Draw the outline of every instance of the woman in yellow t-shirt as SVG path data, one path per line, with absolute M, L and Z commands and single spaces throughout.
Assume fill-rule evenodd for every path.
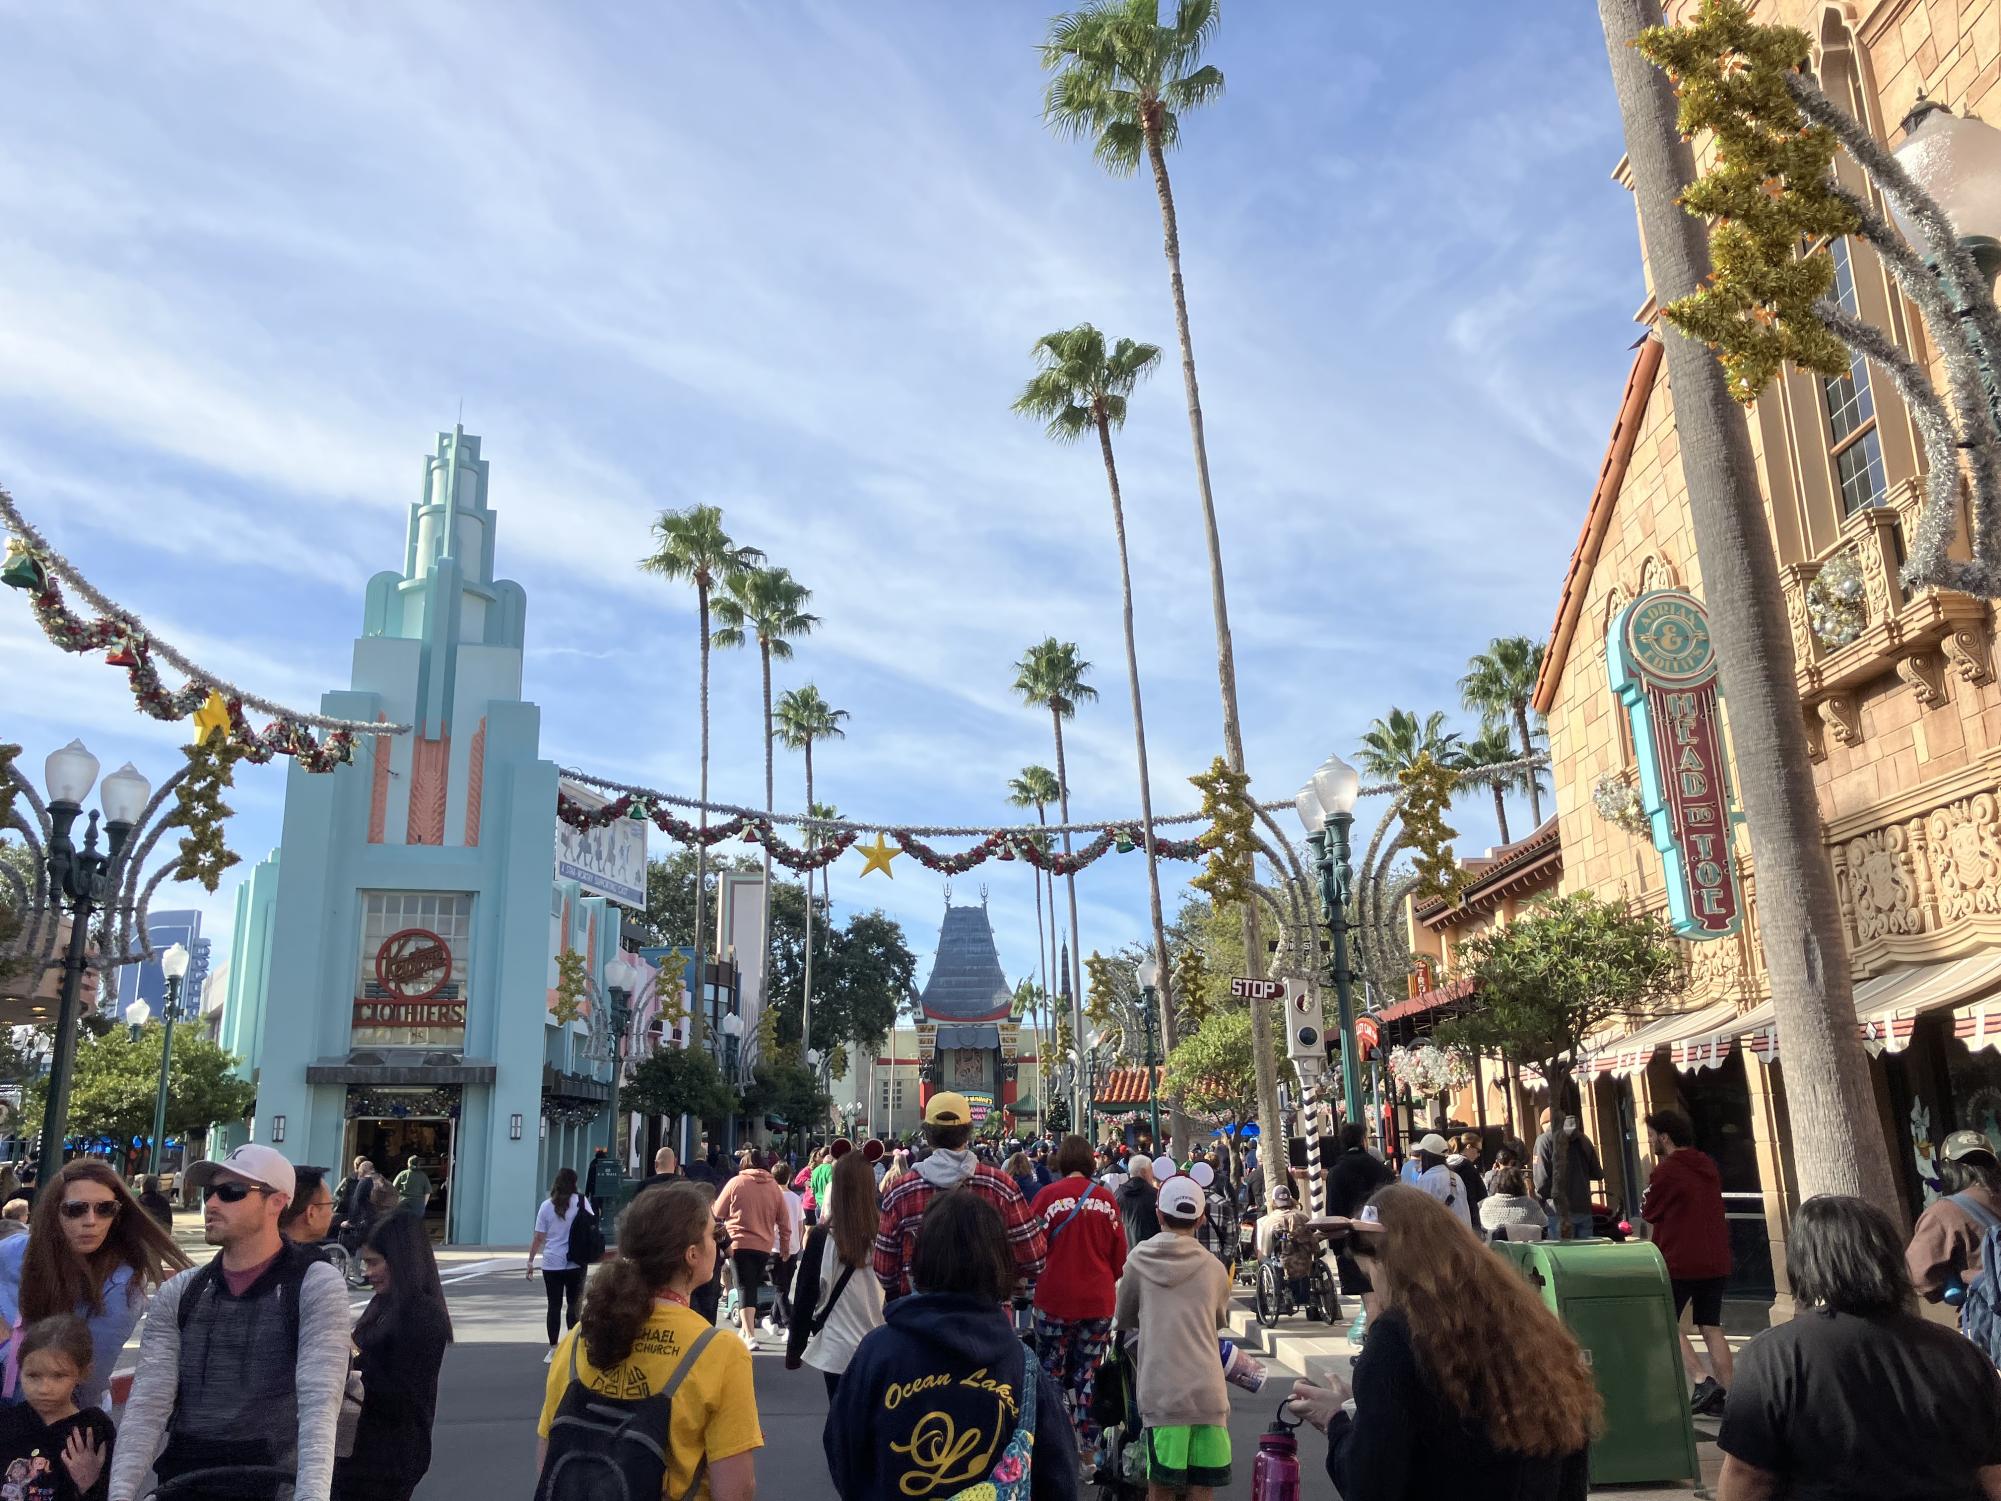
M 573 1376 L 593 1391 L 628 1402 L 661 1390 L 708 1323 L 688 1306 L 692 1291 L 709 1283 L 717 1253 L 709 1193 L 697 1184 L 681 1182 L 637 1196 L 619 1219 L 619 1255 L 602 1263 L 590 1285 L 580 1324 L 566 1334 L 552 1361 L 539 1425 L 538 1472 L 543 1464 L 552 1423 Z M 706 1465 L 698 1500 L 747 1501 L 755 1495 L 755 1451 L 762 1446 L 749 1349 L 731 1337 L 708 1342 L 673 1394 L 664 1494 L 679 1499 L 695 1481 L 698 1467 Z

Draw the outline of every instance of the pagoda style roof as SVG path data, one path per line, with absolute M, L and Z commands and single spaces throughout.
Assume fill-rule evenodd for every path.
M 952 1023 L 1005 1021 L 1011 1016 L 1012 994 L 1002 970 L 987 912 L 984 906 L 947 906 L 930 975 L 919 999 L 926 1021 Z

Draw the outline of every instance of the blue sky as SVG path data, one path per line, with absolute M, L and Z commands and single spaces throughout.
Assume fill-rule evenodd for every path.
M 1085 320 L 1170 350 L 1119 439 L 1157 809 L 1182 812 L 1221 739 L 1207 576 L 1155 198 L 1040 124 L 1042 6 L 750 3 L 663 6 L 9 7 L 0 89 L 12 103 L 0 191 L 0 483 L 104 589 L 216 672 L 305 708 L 345 681 L 366 577 L 398 563 L 423 456 L 460 410 L 492 462 L 501 572 L 529 591 L 527 695 L 542 704 L 544 754 L 624 779 L 694 790 L 693 596 L 635 572 L 655 511 L 705 501 L 812 588 L 825 626 L 780 673 L 852 712 L 848 738 L 815 756 L 821 793 L 851 816 L 919 823 L 1008 823 L 1007 778 L 1051 753 L 1048 718 L 1012 700 L 1010 663 L 1044 634 L 1078 641 L 1102 694 L 1068 735 L 1075 817 L 1138 811 L 1109 509 L 1095 452 L 1055 447 L 1009 411 L 1039 334 Z M 1642 284 L 1602 39 L 1588 10 L 1451 3 L 1419 7 L 1227 6 L 1212 58 L 1229 82 L 1172 159 L 1255 791 L 1278 798 L 1390 706 L 1454 708 L 1466 657 L 1497 634 L 1546 632 L 1629 360 Z M 0 602 L 0 730 L 31 766 L 69 737 L 164 776 L 186 732 L 136 715 L 119 671 L 48 647 L 18 594 Z M 722 801 L 761 798 L 755 656 L 717 658 L 712 789 Z M 904 858 L 888 883 L 851 857 L 834 872 L 836 912 L 878 903 L 899 918 L 927 970 L 943 883 Z M 1139 856 L 1109 857 L 1078 882 L 1086 951 L 1144 933 L 1145 879 Z M 1020 864 L 985 867 L 1006 969 L 1026 974 L 1035 955 L 1033 889 Z M 229 839 L 249 864 L 278 839 L 283 772 L 242 767 Z M 1459 809 L 1462 854 L 1492 841 L 1492 808 L 1475 795 Z M 201 905 L 224 940 L 229 885 L 216 896 L 168 888 L 159 905 Z M 780 754 L 780 806 L 802 802 L 798 758 Z

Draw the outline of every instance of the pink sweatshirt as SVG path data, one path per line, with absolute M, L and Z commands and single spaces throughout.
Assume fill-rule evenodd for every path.
M 777 1251 L 781 1258 L 790 1254 L 790 1218 L 784 1192 L 768 1171 L 753 1168 L 739 1171 L 722 1190 L 713 1207 L 714 1217 L 728 1229 L 732 1251 Z

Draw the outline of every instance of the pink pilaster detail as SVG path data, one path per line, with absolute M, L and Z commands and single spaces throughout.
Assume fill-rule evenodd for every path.
M 409 814 L 406 840 L 409 845 L 442 845 L 445 805 L 448 778 L 449 736 L 435 739 L 419 739 L 413 745 Z
M 479 844 L 483 787 L 483 764 L 487 725 L 486 717 L 482 717 L 471 743 L 469 759 L 464 844 L 468 847 L 475 847 Z
M 373 736 L 373 764 L 370 812 L 367 838 L 369 843 L 380 844 L 384 842 L 390 763 L 394 739 L 387 735 Z M 386 715 L 378 714 L 378 720 L 386 720 Z

